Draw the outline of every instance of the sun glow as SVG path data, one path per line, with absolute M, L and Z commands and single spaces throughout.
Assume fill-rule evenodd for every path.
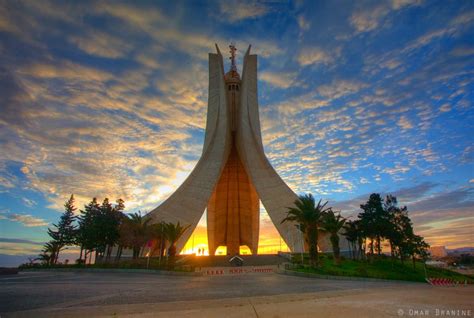
M 260 214 L 260 226 L 258 254 L 275 254 L 279 251 L 289 251 L 289 248 L 281 237 L 273 224 L 270 220 L 266 211 L 262 210 Z M 206 217 L 206 213 L 204 213 L 193 233 L 188 240 L 180 254 L 194 254 L 198 256 L 205 256 L 209 255 L 209 252 L 207 236 Z M 215 255 L 227 255 L 227 248 L 224 246 L 219 246 L 216 251 Z M 250 249 L 245 245 L 240 247 L 239 253 L 242 255 L 250 255 L 251 253 Z

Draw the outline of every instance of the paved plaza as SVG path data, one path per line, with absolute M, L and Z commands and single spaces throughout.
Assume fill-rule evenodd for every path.
M 95 316 L 186 317 L 315 317 L 324 313 L 324 317 L 336 317 L 342 315 L 349 317 L 382 317 L 413 316 L 413 310 L 428 310 L 431 316 L 436 317 L 435 309 L 469 310 L 472 318 L 472 301 L 474 294 L 473 286 L 445 288 L 418 283 L 383 282 L 371 282 L 315 279 L 274 274 L 251 274 L 247 275 L 214 277 L 210 276 L 172 276 L 138 273 L 117 273 L 23 272 L 16 276 L 0 277 L 0 317 L 91 317 Z

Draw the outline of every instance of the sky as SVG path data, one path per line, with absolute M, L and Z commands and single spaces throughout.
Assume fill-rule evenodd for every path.
M 9 257 L 24 258 L 38 253 L 47 238 L 46 229 L 60 217 L 65 202 L 73 192 L 79 209 L 93 197 L 125 200 L 126 212 L 150 211 L 170 195 L 190 173 L 202 151 L 207 108 L 208 52 L 215 52 L 215 42 L 225 53 L 231 41 L 237 46 L 237 66 L 240 71 L 242 56 L 250 43 L 258 58 L 258 92 L 264 149 L 274 168 L 297 194 L 311 193 L 348 217 L 355 216 L 371 193 L 394 194 L 401 205 L 407 205 L 417 233 L 425 237 L 428 243 L 454 248 L 474 245 L 473 83 L 474 63 L 474 1 L 425 1 L 394 0 L 390 1 L 178 1 L 91 2 L 87 1 L 0 1 L 0 264 Z M 260 252 L 279 250 L 280 240 L 265 210 L 261 208 Z M 193 237 L 196 247 L 205 243 L 205 221 L 203 217 Z

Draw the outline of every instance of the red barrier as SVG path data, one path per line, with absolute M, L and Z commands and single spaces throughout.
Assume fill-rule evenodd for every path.
M 442 278 L 426 278 L 426 280 L 430 285 L 435 286 L 456 286 L 460 285 L 460 282 L 458 281 L 452 280 L 454 279 Z M 467 280 L 463 281 L 465 282 L 461 282 L 462 283 L 465 285 L 467 285 Z

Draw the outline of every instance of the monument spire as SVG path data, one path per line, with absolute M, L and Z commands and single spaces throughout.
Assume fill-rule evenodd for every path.
M 237 50 L 233 42 L 229 46 L 230 51 L 229 51 L 231 55 L 229 58 L 231 61 L 231 71 L 235 71 L 236 72 L 237 70 L 235 62 L 235 58 L 236 54 L 235 53 Z

